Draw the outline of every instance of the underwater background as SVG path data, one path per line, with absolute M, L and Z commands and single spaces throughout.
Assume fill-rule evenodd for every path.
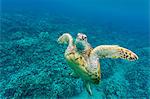
M 144 99 L 150 99 L 150 44 L 149 37 L 150 39 L 149 22 L 149 0 L 1 0 L 0 23 L 0 94 L 0 99 L 49 99 L 91 99 L 103 99 L 107 98 L 112 99 L 116 98 L 123 99 L 127 98 Z M 78 32 L 82 32 L 87 35 L 89 43 L 94 47 L 100 45 L 113 44 L 122 46 L 131 50 L 139 56 L 139 60 L 132 62 L 119 59 L 100 59 L 102 78 L 100 84 L 92 88 L 93 92 L 93 96 L 89 96 L 83 86 L 82 80 L 73 78 L 68 74 L 72 71 L 66 62 L 64 55 L 65 50 L 67 46 L 57 44 L 58 37 L 67 31 L 75 38 Z

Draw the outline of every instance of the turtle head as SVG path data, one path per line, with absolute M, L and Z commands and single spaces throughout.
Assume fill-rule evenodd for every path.
M 83 51 L 87 49 L 89 44 L 87 40 L 87 36 L 86 35 L 82 33 L 78 33 L 76 38 L 75 43 L 77 50 L 82 52 Z
M 87 42 L 87 36 L 86 35 L 82 33 L 78 33 L 77 36 L 77 38 L 76 39 L 83 42 Z

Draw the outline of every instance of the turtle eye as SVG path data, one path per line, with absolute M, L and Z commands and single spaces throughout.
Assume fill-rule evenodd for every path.
M 86 39 L 84 38 L 86 37 L 82 36 L 82 40 Z
M 86 36 L 82 36 L 82 40 L 86 40 L 87 37 Z

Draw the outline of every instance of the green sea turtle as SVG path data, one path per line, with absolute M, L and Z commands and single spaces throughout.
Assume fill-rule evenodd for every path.
M 99 59 L 104 58 L 119 58 L 128 60 L 133 61 L 138 59 L 138 57 L 136 54 L 129 50 L 125 48 L 121 47 L 117 45 L 103 45 L 97 46 L 97 47 L 93 49 L 90 44 L 89 44 L 87 40 L 87 36 L 86 35 L 82 33 L 78 33 L 77 37 L 75 41 L 75 43 L 72 37 L 69 33 L 64 33 L 63 35 L 59 37 L 58 42 L 60 44 L 64 43 L 68 44 L 68 46 L 65 52 L 65 57 L 70 67 L 72 68 L 73 72 L 71 75 L 78 78 L 80 77 L 83 81 L 86 89 L 89 94 L 92 95 L 92 92 L 90 86 L 92 84 L 99 84 L 100 78 L 101 80 L 101 75 Z

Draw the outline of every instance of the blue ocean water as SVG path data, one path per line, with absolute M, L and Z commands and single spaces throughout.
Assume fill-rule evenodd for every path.
M 135 98 L 139 99 L 143 98 L 150 99 L 150 44 L 149 37 L 150 39 L 149 28 L 149 7 L 150 3 L 149 0 L 1 0 L 0 3 L 1 26 L 0 37 L 0 99 L 20 99 L 24 98 L 31 99 L 58 99 L 89 99 L 87 98 L 98 99 L 108 98 L 112 99 L 117 98 L 121 99 L 128 98 Z M 78 32 L 86 33 L 89 43 L 94 47 L 101 45 L 119 45 L 129 49 L 136 53 L 139 57 L 138 61 L 131 62 L 119 59 L 100 59 L 101 67 L 101 73 L 102 77 L 99 85 L 92 86 L 93 96 L 89 96 L 84 87 L 81 79 L 75 79 L 68 74 L 72 72 L 64 57 L 64 53 L 67 46 L 57 44 L 58 37 L 67 32 L 68 32 L 75 38 Z

